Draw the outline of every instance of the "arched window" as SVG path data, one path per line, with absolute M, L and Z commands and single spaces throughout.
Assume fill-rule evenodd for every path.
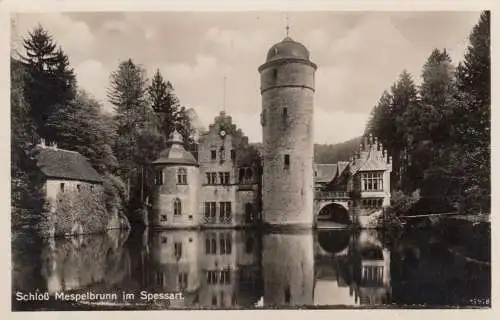
M 186 168 L 179 168 L 177 172 L 177 184 L 183 184 L 183 185 L 187 184 L 187 172 Z
M 174 216 L 180 216 L 182 213 L 182 204 L 179 198 L 176 198 L 174 201 Z

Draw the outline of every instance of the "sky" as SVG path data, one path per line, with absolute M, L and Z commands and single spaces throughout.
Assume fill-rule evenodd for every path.
M 105 12 L 25 13 L 13 15 L 12 42 L 14 48 L 19 47 L 20 39 L 40 23 L 50 33 L 68 55 L 77 76 L 78 85 L 102 102 L 104 112 L 113 110 L 106 97 L 110 73 L 117 68 L 119 63 L 129 58 L 146 69 L 150 79 L 157 68 L 167 80 L 171 82 L 182 105 L 195 110 L 202 124 L 207 127 L 223 108 L 224 100 L 223 78 L 226 77 L 225 110 L 249 138 L 250 142 L 261 142 L 262 136 L 260 121 L 261 101 L 258 68 L 264 62 L 268 49 L 285 37 L 286 16 L 288 16 L 291 38 L 302 43 L 309 49 L 312 61 L 318 65 L 314 103 L 314 137 L 316 143 L 338 143 L 362 135 L 370 112 L 384 90 L 388 89 L 404 69 L 410 72 L 418 84 L 423 63 L 434 48 L 447 49 L 455 63 L 461 62 L 468 43 L 468 37 L 481 12 L 430 12 L 342 12 L 327 11 L 309 12 L 246 12 Z

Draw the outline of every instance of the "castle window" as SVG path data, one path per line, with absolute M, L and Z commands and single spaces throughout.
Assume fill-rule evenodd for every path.
M 92 184 L 90 187 L 90 191 L 93 191 L 94 190 L 94 186 Z
M 177 184 L 187 185 L 187 169 L 185 168 L 179 168 L 177 172 Z
M 232 242 L 231 233 L 221 233 L 220 236 L 219 240 L 220 244 L 220 253 L 223 254 L 231 254 L 232 250 Z
M 216 212 L 216 202 L 205 202 L 205 217 L 208 218 L 215 218 Z
M 278 70 L 277 69 L 273 69 L 272 72 L 271 77 L 272 75 L 272 80 L 273 82 L 277 81 L 278 74 Z
M 284 295 L 285 303 L 290 303 L 291 294 L 290 292 L 290 288 L 291 287 L 287 286 L 284 291 Z
M 254 214 L 253 205 L 250 203 L 246 203 L 245 206 L 245 219 L 246 223 L 252 223 L 254 219 Z
M 206 173 L 207 179 L 207 184 L 212 185 L 218 184 L 217 183 L 217 173 L 213 172 L 209 172 L 211 173 Z
M 383 191 L 383 173 L 381 172 L 370 172 L 366 173 L 362 173 L 361 176 L 361 185 L 362 191 Z
M 163 185 L 163 170 L 156 170 L 155 173 L 155 177 L 154 181 L 156 185 Z
M 179 260 L 182 256 L 182 243 L 180 242 L 175 242 L 174 245 L 174 254 L 176 258 L 177 259 Z
M 82 185 L 78 184 L 77 184 L 76 188 L 77 186 L 77 191 L 80 192 L 81 190 L 81 186 Z
M 219 151 L 220 160 L 221 162 L 226 160 L 225 150 L 224 147 L 221 147 Z
M 184 272 L 182 272 L 178 274 L 178 286 L 179 290 L 184 290 L 187 288 L 188 280 L 188 274 Z
M 236 152 L 235 150 L 231 150 L 231 160 L 234 162 L 236 159 Z
M 229 185 L 230 183 L 230 173 L 228 172 L 220 172 L 219 174 L 220 180 L 220 184 L 223 185 Z
M 230 223 L 231 221 L 231 202 L 220 202 L 220 213 L 219 211 L 220 217 L 220 222 L 223 223 Z
M 220 284 L 229 284 L 231 283 L 230 270 L 222 270 L 221 272 L 220 270 L 219 283 Z M 221 296 L 222 298 L 222 295 Z
M 245 249 L 246 253 L 250 254 L 251 253 L 253 252 L 254 242 L 253 238 L 249 237 L 246 242 Z
M 207 238 L 205 240 L 205 254 L 216 254 L 216 241 L 215 234 L 207 234 Z
M 60 192 L 63 193 L 64 193 L 65 185 L 64 183 L 60 183 Z
M 287 107 L 284 107 L 282 110 L 282 119 L 285 123 L 288 118 L 288 111 Z
M 289 169 L 290 165 L 290 156 L 289 154 L 285 154 L 284 157 L 284 169 L 287 170 Z
M 182 213 L 182 204 L 179 198 L 176 198 L 174 201 L 174 216 L 180 216 Z
M 161 215 L 161 221 L 167 221 L 167 215 L 163 215 L 165 214 Z
M 244 168 L 240 168 L 239 171 L 239 181 L 240 185 L 244 180 L 245 176 L 245 170 Z
M 216 160 L 216 150 L 211 150 L 211 160 Z

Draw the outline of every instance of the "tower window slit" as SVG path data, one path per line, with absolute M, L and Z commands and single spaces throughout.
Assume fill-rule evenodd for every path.
M 290 165 L 290 156 L 289 154 L 285 154 L 284 157 L 284 169 L 287 169 L 285 170 L 289 169 Z

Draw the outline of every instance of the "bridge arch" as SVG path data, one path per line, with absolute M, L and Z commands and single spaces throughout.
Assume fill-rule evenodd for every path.
M 351 219 L 348 208 L 347 204 L 335 202 L 331 202 L 320 205 L 317 215 L 317 221 L 329 221 L 337 223 L 346 225 L 351 223 Z
M 342 229 L 338 230 L 323 230 L 318 232 L 317 242 L 323 254 L 332 255 L 340 255 L 343 253 L 347 252 L 351 239 L 351 231 L 346 229 Z

